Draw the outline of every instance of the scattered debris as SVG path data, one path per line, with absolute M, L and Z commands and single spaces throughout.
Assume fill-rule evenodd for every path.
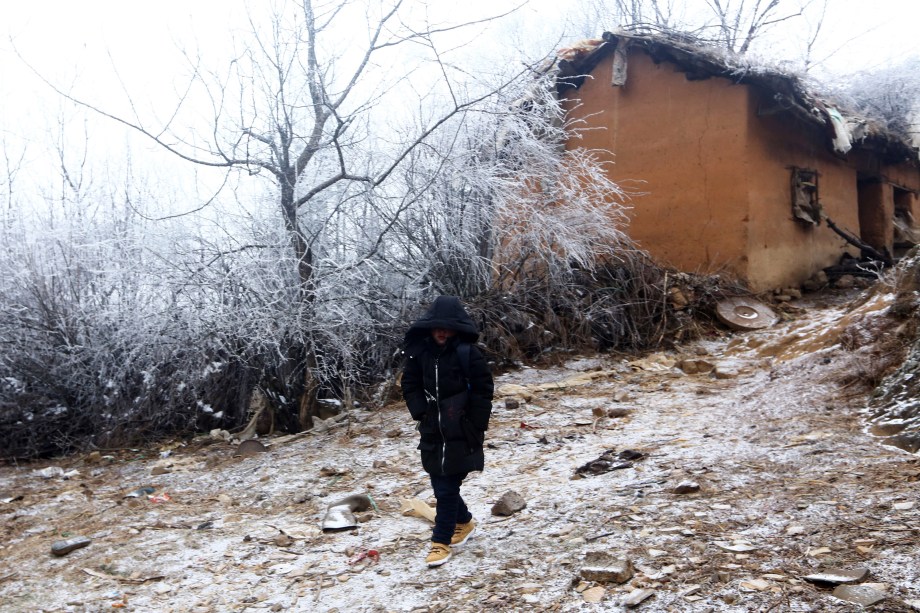
M 622 604 L 629 608 L 635 607 L 656 593 L 654 589 L 640 588 L 632 591 L 623 599 Z
M 254 439 L 247 439 L 239 443 L 234 453 L 235 456 L 248 457 L 252 457 L 268 451 L 268 449 L 261 441 Z
M 679 495 L 694 493 L 700 491 L 700 486 L 697 482 L 693 481 L 684 481 L 679 484 L 674 488 L 673 493 Z
M 322 530 L 325 532 L 334 532 L 351 529 L 357 527 L 358 521 L 353 513 L 367 511 L 375 506 L 373 502 L 369 496 L 364 494 L 353 494 L 329 505 L 325 517 L 322 522 Z
M 148 496 L 155 493 L 156 488 L 149 486 L 144 486 L 136 489 L 128 493 L 123 496 L 125 498 L 138 498 Z
M 720 541 L 713 542 L 716 546 L 725 551 L 736 553 L 745 553 L 755 551 L 759 549 L 759 547 L 751 544 L 750 542 L 743 540 L 737 540 L 732 542 Z
M 763 329 L 773 325 L 777 320 L 775 313 L 765 304 L 752 298 L 740 296 L 719 301 L 716 306 L 716 317 L 725 325 L 735 330 L 743 331 Z
M 518 493 L 511 489 L 503 494 L 497 502 L 493 506 L 491 510 L 492 515 L 501 516 L 510 516 L 517 512 L 526 508 L 527 504 L 523 497 Z
M 585 556 L 584 564 L 580 573 L 581 578 L 587 581 L 591 581 L 620 584 L 630 580 L 633 576 L 633 565 L 628 559 L 617 557 L 605 551 L 588 551 Z
M 575 474 L 582 477 L 590 475 L 600 475 L 615 470 L 630 468 L 633 466 L 633 461 L 641 459 L 645 455 L 640 452 L 633 450 L 625 450 L 616 454 L 614 448 L 606 451 L 596 459 L 591 461 L 576 469 Z
M 841 569 L 839 568 L 829 568 L 801 577 L 807 582 L 832 585 L 861 583 L 869 574 L 868 568 Z
M 677 362 L 676 366 L 686 374 L 690 375 L 695 374 L 704 374 L 712 372 L 715 368 L 714 364 L 706 360 L 700 359 L 684 359 Z
M 607 590 L 601 586 L 596 586 L 591 588 L 587 589 L 582 592 L 582 597 L 586 603 L 598 603 L 602 601 Z
M 416 498 L 412 499 L 404 499 L 400 501 L 401 507 L 400 511 L 404 515 L 413 515 L 427 520 L 433 523 L 435 519 L 436 510 L 423 501 Z
M 56 541 L 52 544 L 51 549 L 52 555 L 60 557 L 68 554 L 77 549 L 83 548 L 87 546 L 91 543 L 91 539 L 82 536 L 78 536 L 63 540 Z
M 886 599 L 886 594 L 872 587 L 864 585 L 839 585 L 834 590 L 832 594 L 836 598 L 867 607 L 878 603 Z

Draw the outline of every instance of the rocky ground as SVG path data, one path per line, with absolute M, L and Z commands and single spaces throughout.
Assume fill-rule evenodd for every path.
M 411 499 L 434 502 L 416 456 L 413 425 L 401 405 L 350 411 L 304 435 L 263 439 L 267 452 L 238 456 L 236 444 L 207 437 L 154 449 L 123 450 L 0 468 L 0 611 L 284 611 L 478 611 L 482 609 L 556 611 L 799 611 L 920 611 L 920 464 L 916 455 L 880 443 L 865 427 L 869 391 L 853 378 L 855 348 L 839 341 L 847 326 L 885 312 L 882 294 L 855 307 L 838 295 L 801 303 L 780 323 L 764 331 L 716 335 L 672 351 L 638 357 L 605 355 L 574 358 L 556 368 L 518 370 L 502 375 L 488 442 L 486 472 L 470 477 L 463 490 L 480 528 L 445 567 L 430 570 L 423 565 L 431 524 L 403 510 Z M 367 494 L 372 505 L 353 530 L 325 534 L 320 528 L 329 504 L 351 494 Z M 493 504 L 509 490 L 521 495 L 527 506 L 509 516 L 492 515 Z M 853 575 L 850 588 L 804 579 L 828 568 Z M 61 556 L 51 554 L 54 542 L 82 537 L 90 543 Z

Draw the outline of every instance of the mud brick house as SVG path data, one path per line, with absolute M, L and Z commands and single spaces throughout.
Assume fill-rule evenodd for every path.
M 851 117 L 807 91 L 798 77 L 729 63 L 728 57 L 680 39 L 622 33 L 605 33 L 603 37 L 560 52 L 555 83 L 569 117 L 580 121 L 581 135 L 565 145 L 605 151 L 612 179 L 637 192 L 631 203 L 629 234 L 659 262 L 685 271 L 707 273 L 729 271 L 756 291 L 798 285 L 824 268 L 838 263 L 844 251 L 858 257 L 861 250 L 832 230 L 827 221 L 883 254 L 892 254 L 914 234 L 920 188 L 920 158 L 909 140 L 866 118 Z

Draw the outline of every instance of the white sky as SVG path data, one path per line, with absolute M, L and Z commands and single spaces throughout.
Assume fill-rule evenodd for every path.
M 143 109 L 147 104 L 166 112 L 186 68 L 177 49 L 181 48 L 227 62 L 227 50 L 233 37 L 248 30 L 246 4 L 262 10 L 270 0 L 161 0 L 152 3 L 135 0 L 32 0 L 28 2 L 0 1 L 0 21 L 5 29 L 0 44 L 0 144 L 16 157 L 25 145 L 35 151 L 35 142 L 46 141 L 66 105 L 26 67 L 13 48 L 41 74 L 60 87 L 117 112 L 127 112 L 125 89 Z M 822 32 L 823 54 L 831 56 L 826 65 L 832 72 L 845 73 L 880 67 L 908 55 L 920 55 L 920 0 L 830 0 L 833 11 L 826 16 Z M 559 12 L 572 7 L 574 2 L 533 0 L 514 17 L 517 28 L 495 27 L 483 32 L 469 48 L 487 56 L 503 53 L 513 56 L 513 47 L 526 44 L 530 49 L 553 46 L 561 28 Z M 437 1 L 433 6 L 451 11 L 451 19 L 462 19 L 458 6 L 471 15 L 481 15 L 518 4 L 511 0 L 465 0 L 461 3 Z M 103 138 L 127 138 L 113 127 Z M 123 148 L 123 143 L 111 142 L 112 149 Z M 783 42 L 778 40 L 773 48 L 783 48 Z M 65 119 L 75 112 L 67 109 Z

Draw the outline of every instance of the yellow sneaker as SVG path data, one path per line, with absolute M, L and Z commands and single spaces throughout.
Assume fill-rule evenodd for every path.
M 432 542 L 430 551 L 426 558 L 426 563 L 428 567 L 436 567 L 444 564 L 451 558 L 452 554 L 450 546 L 440 543 Z
M 454 533 L 451 540 L 451 546 L 456 546 L 464 544 L 475 530 L 476 523 L 473 519 L 466 523 L 459 523 L 456 525 Z

